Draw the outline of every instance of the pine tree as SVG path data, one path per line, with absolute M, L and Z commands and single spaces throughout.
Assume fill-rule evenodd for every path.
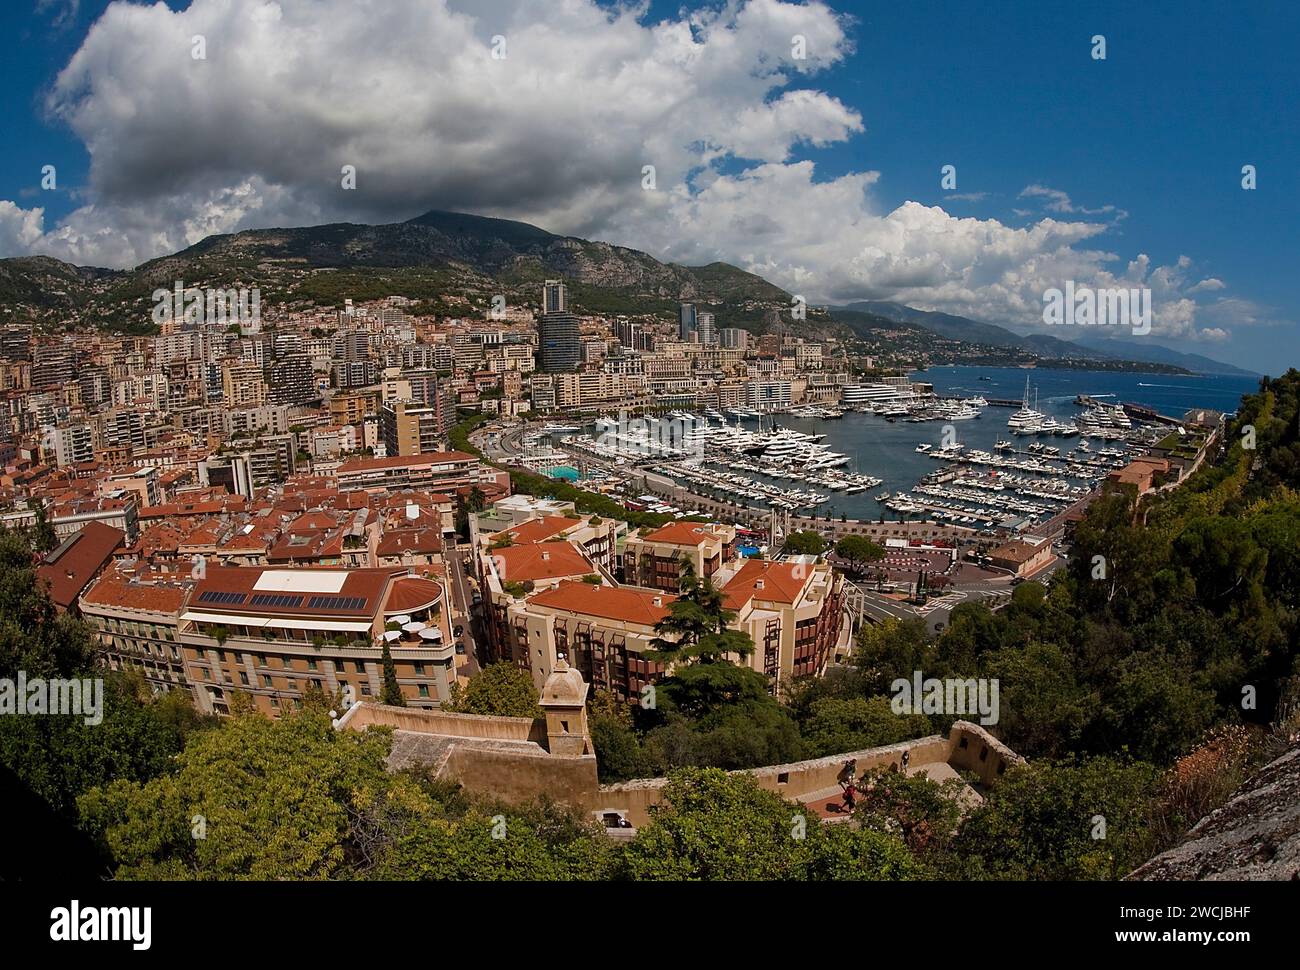
M 405 707 L 406 705 L 398 682 L 396 667 L 387 642 L 385 642 L 382 649 L 383 685 L 381 696 L 381 702 L 386 705 Z

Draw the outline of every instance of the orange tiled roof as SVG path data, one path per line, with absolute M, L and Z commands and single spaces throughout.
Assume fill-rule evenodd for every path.
M 796 602 L 805 584 L 807 577 L 798 573 L 809 568 L 800 564 L 765 561 L 749 559 L 723 589 L 725 606 L 734 611 L 753 599 L 791 604 Z M 761 580 L 763 588 L 757 586 Z
M 494 537 L 509 536 L 513 542 L 522 544 L 537 543 L 561 534 L 582 524 L 584 519 L 557 516 L 545 516 L 530 520 L 497 533 Z
M 666 593 L 630 587 L 595 586 L 581 581 L 565 581 L 553 588 L 535 594 L 528 599 L 531 604 L 573 613 L 653 627 L 666 615 L 668 606 L 678 597 Z
M 596 568 L 587 558 L 567 543 L 547 543 L 511 546 L 492 550 L 491 555 L 497 558 L 497 569 L 504 582 L 523 582 L 585 575 L 596 572 Z
M 719 534 L 712 531 L 708 524 L 691 522 L 676 521 L 667 523 L 644 537 L 644 541 L 696 547 L 703 541 L 721 538 Z

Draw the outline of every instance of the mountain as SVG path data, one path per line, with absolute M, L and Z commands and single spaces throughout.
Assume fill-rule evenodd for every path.
M 1090 332 L 1076 339 L 1067 340 L 1040 333 L 1023 335 L 1007 328 L 951 314 L 920 310 L 896 303 L 880 301 L 864 301 L 841 307 L 831 307 L 831 313 L 839 319 L 845 311 L 868 314 L 883 319 L 917 326 L 951 339 L 1028 351 L 1042 357 L 1057 359 L 1113 360 L 1155 364 L 1200 373 L 1258 376 L 1253 372 L 1197 354 L 1184 353 L 1144 340 L 1125 340 Z
M 1180 366 L 1197 373 L 1258 377 L 1257 373 L 1198 354 L 1179 352 L 1158 344 L 1150 344 L 1143 341 L 1130 341 L 1093 334 L 1088 334 L 1073 342 L 1110 356 Z
M 911 324 L 953 340 L 1032 351 L 1040 357 L 1102 359 L 1111 356 L 1075 343 L 1046 335 L 1023 336 L 1003 327 L 947 313 L 920 310 L 893 302 L 875 301 L 861 301 L 842 307 L 831 307 L 832 316 L 838 311 L 848 311 L 868 314 L 895 322 Z
M 486 306 L 497 293 L 505 296 L 508 304 L 537 303 L 542 280 L 562 278 L 570 285 L 571 302 L 586 312 L 675 314 L 677 302 L 688 300 L 710 305 L 720 325 L 759 329 L 790 302 L 790 294 L 755 275 L 721 262 L 695 267 L 662 262 L 643 252 L 607 243 L 557 235 L 523 222 L 434 210 L 402 223 L 371 225 L 340 223 L 309 227 L 260 229 L 210 236 L 185 249 L 121 273 L 76 267 L 52 259 L 0 260 L 0 297 L 33 309 L 67 306 L 83 306 L 98 325 L 131 328 L 147 326 L 152 291 L 183 281 L 186 286 L 213 287 L 258 286 L 267 302 L 309 301 L 337 305 L 348 296 L 360 301 L 401 294 L 424 302 L 429 311 L 466 315 Z M 67 296 L 62 301 L 50 301 L 52 282 Z

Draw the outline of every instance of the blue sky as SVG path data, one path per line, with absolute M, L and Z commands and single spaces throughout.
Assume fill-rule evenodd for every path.
M 759 108 L 791 89 L 810 88 L 857 114 L 862 128 L 814 143 L 792 134 L 782 166 L 812 161 L 819 186 L 871 171 L 868 212 L 882 218 L 909 201 L 1018 230 L 1049 218 L 1105 226 L 1074 247 L 1113 254 L 1115 271 L 1142 253 L 1158 268 L 1187 257 L 1186 280 L 1163 298 L 1199 300 L 1195 325 L 1157 335 L 1162 343 L 1268 372 L 1300 364 L 1300 300 L 1294 288 L 1300 191 L 1300 3 L 1119 3 L 1005 3 L 909 1 L 903 4 L 830 4 L 844 19 L 844 55 L 759 96 Z M 45 234 L 88 204 L 109 201 L 114 172 L 92 173 L 87 142 L 108 145 L 131 128 L 99 130 L 84 113 L 73 124 L 47 116 L 43 102 L 58 73 L 73 57 L 107 4 L 85 1 L 77 5 L 51 3 L 34 10 L 5 4 L 0 22 L 10 43 L 1 71 L 7 152 L 0 153 L 0 198 L 24 210 L 42 207 Z M 572 195 L 540 184 L 531 196 L 487 196 L 471 209 L 531 219 L 559 231 L 584 231 L 672 258 L 695 259 L 674 237 L 690 234 L 690 221 L 637 237 L 636 226 L 592 211 L 568 226 L 560 213 L 573 213 Z M 717 237 L 718 255 L 768 274 L 793 291 L 793 280 L 837 276 L 824 252 L 793 268 L 784 260 Z M 308 204 L 284 191 L 231 226 L 313 222 L 350 213 L 315 198 Z M 898 292 L 903 301 L 961 312 L 1024 328 L 981 295 L 974 302 L 952 305 L 949 290 L 928 285 Z M 103 98 L 105 79 L 134 49 L 115 50 L 107 38 L 87 74 Z M 743 179 L 756 163 L 735 150 L 708 164 L 711 176 Z M 652 3 L 641 25 L 680 19 L 678 3 Z M 40 168 L 58 166 L 59 191 L 39 191 Z M 725 101 L 744 79 L 693 93 Z M 957 193 L 940 189 L 940 167 L 957 168 Z M 1258 189 L 1241 189 L 1242 165 L 1258 167 Z M 1107 60 L 1090 58 L 1090 37 L 1106 36 Z M 526 14 L 499 14 L 521 38 Z M 824 283 L 827 299 L 845 295 L 844 283 Z M 863 241 L 849 233 L 843 242 L 846 259 Z M 356 218 L 394 211 L 391 198 Z M 285 181 L 252 169 L 239 177 Z M 135 247 L 125 262 L 156 255 Z M 149 192 L 137 179 L 132 205 Z M 1219 281 L 1213 288 L 1192 289 L 1197 280 Z M 490 11 L 477 33 L 493 31 Z M 413 197 L 410 216 L 428 205 Z M 474 11 L 513 6 L 501 0 Z M 174 229 L 163 237 L 180 249 Z

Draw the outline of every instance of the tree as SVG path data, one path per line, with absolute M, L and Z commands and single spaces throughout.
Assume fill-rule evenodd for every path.
M 784 549 L 785 553 L 804 555 L 820 555 L 827 547 L 826 541 L 821 534 L 813 530 L 793 531 L 786 539 Z
M 121 778 L 89 791 L 78 800 L 85 827 L 106 846 L 115 862 L 116 879 L 325 879 L 348 874 L 356 816 L 389 786 L 385 765 L 392 734 L 383 728 L 358 732 L 333 730 L 325 713 L 305 711 L 273 721 L 263 717 L 233 717 L 216 730 L 196 734 L 176 760 L 176 771 L 143 782 Z
M 1070 759 L 1059 762 L 1035 762 L 1011 768 L 990 791 L 983 805 L 967 819 L 953 845 L 955 854 L 980 857 L 984 869 L 992 878 L 1031 880 L 1091 880 L 1120 878 L 1147 859 L 1153 851 L 1151 814 L 1161 775 L 1153 766 L 1139 762 L 1128 764 L 1103 756 L 1084 760 Z
M 405 707 L 406 703 L 398 681 L 396 666 L 386 639 L 383 644 L 381 659 L 383 674 L 383 683 L 381 695 L 381 703 L 394 706 Z
M 486 666 L 462 689 L 460 684 L 453 686 L 451 700 L 443 705 L 443 709 L 458 713 L 500 716 L 538 718 L 544 716 L 538 704 L 539 695 L 529 672 L 508 661 L 500 661 Z
M 835 549 L 836 555 L 850 562 L 855 572 L 859 572 L 866 563 L 882 559 L 885 554 L 885 549 L 863 536 L 853 535 L 848 535 L 841 538 L 836 542 Z
M 931 732 L 930 720 L 923 714 L 895 715 L 888 697 L 878 696 L 870 698 L 860 697 L 846 699 L 827 697 L 813 702 L 802 725 L 802 733 L 809 757 L 820 757 L 885 745 L 924 736 Z
M 708 578 L 699 579 L 690 560 L 684 560 L 682 566 L 679 595 L 669 606 L 666 614 L 655 626 L 656 636 L 650 641 L 651 651 L 646 652 L 648 658 L 660 663 L 714 663 L 726 660 L 728 655 L 747 656 L 755 650 L 752 639 L 742 631 L 728 629 L 729 625 L 735 618 L 735 613 L 725 608 L 722 594 Z
M 758 786 L 753 776 L 710 769 L 687 768 L 672 773 L 663 793 L 664 802 L 651 808 L 652 820 L 625 849 L 621 874 L 635 880 L 796 880 L 844 878 L 893 880 L 917 877 L 920 871 L 900 841 L 879 833 L 836 833 L 804 808 Z
M 474 485 L 470 489 L 466 503 L 467 510 L 471 513 L 480 513 L 486 506 L 486 495 L 478 485 Z
M 59 543 L 57 536 L 47 518 L 43 502 L 37 498 L 28 499 L 28 507 L 34 512 L 34 522 L 29 531 L 31 546 L 34 552 L 43 554 L 53 550 Z

